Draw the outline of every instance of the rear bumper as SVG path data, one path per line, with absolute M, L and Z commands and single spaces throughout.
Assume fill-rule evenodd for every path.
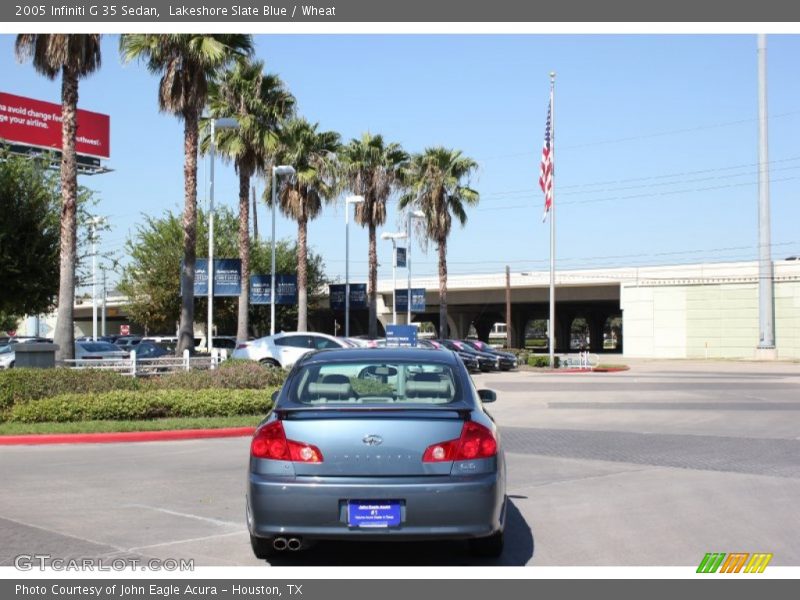
M 279 478 L 250 473 L 248 485 L 247 514 L 249 532 L 256 537 L 295 536 L 316 539 L 367 539 L 371 540 L 464 539 L 488 536 L 503 529 L 505 517 L 505 484 L 502 472 L 464 477 L 370 478 Z M 349 527 L 347 521 L 347 500 L 398 500 L 402 502 L 400 527 L 379 529 Z

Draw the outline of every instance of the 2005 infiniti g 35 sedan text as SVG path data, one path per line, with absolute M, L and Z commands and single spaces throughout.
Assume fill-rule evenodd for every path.
M 444 350 L 403 348 L 322 350 L 305 356 L 297 362 L 276 398 L 273 412 L 259 425 L 252 439 L 247 497 L 247 518 L 254 555 L 263 559 L 275 552 L 301 549 L 314 540 L 418 540 L 467 539 L 475 555 L 500 556 L 506 515 L 505 462 L 497 428 L 481 404 L 495 400 L 494 391 L 476 390 L 462 362 L 454 353 Z

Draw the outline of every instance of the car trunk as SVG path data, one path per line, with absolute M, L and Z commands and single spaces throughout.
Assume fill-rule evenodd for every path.
M 430 445 L 459 438 L 464 422 L 464 411 L 442 409 L 413 411 L 409 410 L 379 411 L 345 409 L 341 410 L 305 411 L 284 415 L 283 426 L 288 439 L 318 446 L 324 461 L 318 464 L 294 463 L 296 475 L 339 476 L 380 476 L 393 477 L 404 476 L 447 475 L 451 472 L 452 462 L 422 463 L 422 455 Z

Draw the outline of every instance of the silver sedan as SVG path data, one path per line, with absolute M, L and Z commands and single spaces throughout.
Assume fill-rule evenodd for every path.
M 497 428 L 482 405 L 497 398 L 491 390 L 476 390 L 461 360 L 449 350 L 373 348 L 317 351 L 299 359 L 276 398 L 274 411 L 258 426 L 251 445 L 246 513 L 254 555 L 264 559 L 276 552 L 300 550 L 316 540 L 469 540 L 473 553 L 485 556 L 501 555 L 506 514 L 505 462 Z

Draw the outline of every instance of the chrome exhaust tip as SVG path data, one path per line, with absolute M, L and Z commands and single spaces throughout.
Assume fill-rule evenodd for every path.
M 287 546 L 287 540 L 282 537 L 278 537 L 273 540 L 273 548 L 277 551 L 282 551 L 286 550 Z
M 298 538 L 290 538 L 287 543 L 287 546 L 290 551 L 297 551 L 301 549 L 302 545 L 302 541 Z

